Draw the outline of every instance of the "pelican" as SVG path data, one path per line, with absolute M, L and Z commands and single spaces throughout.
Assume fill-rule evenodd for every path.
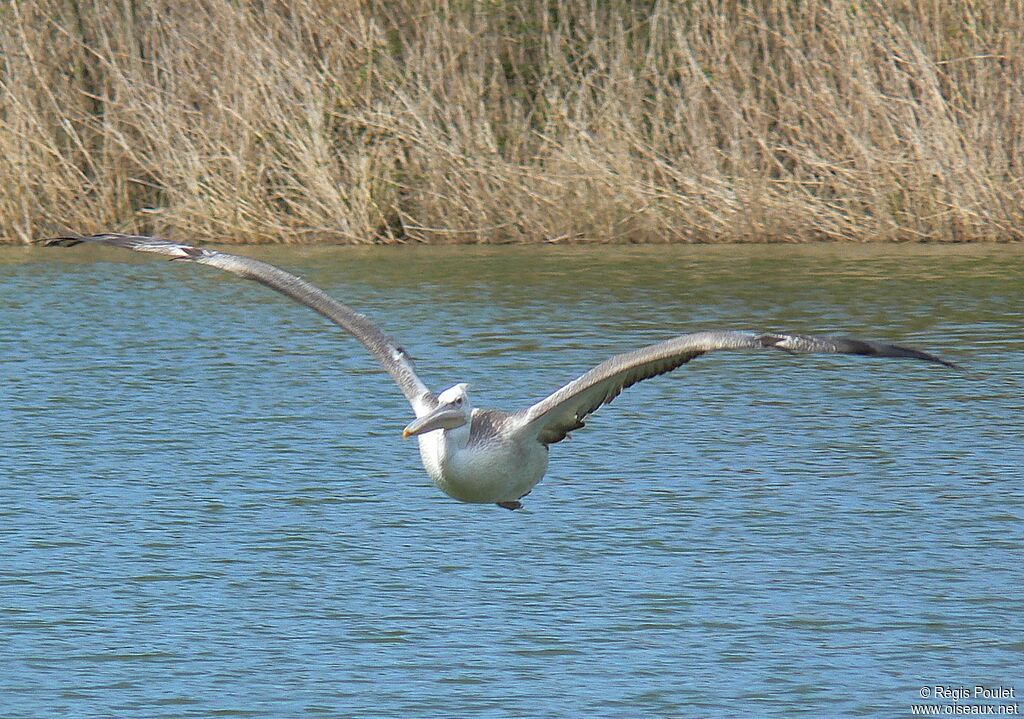
M 719 350 L 772 349 L 792 354 L 825 353 L 915 359 L 959 369 L 957 365 L 928 353 L 907 347 L 847 337 L 820 337 L 772 332 L 709 330 L 688 333 L 608 359 L 531 406 L 515 412 L 473 407 L 466 383 L 459 383 L 434 395 L 417 375 L 411 354 L 366 317 L 298 277 L 272 265 L 254 259 L 149 236 L 111 233 L 86 236 L 62 236 L 41 241 L 47 246 L 71 246 L 86 242 L 151 253 L 209 266 L 260 283 L 322 314 L 360 341 L 394 379 L 416 416 L 402 431 L 403 438 L 417 437 L 422 462 L 433 483 L 450 497 L 466 503 L 492 503 L 511 511 L 522 508 L 520 500 L 534 488 L 547 471 L 549 446 L 567 438 L 570 432 L 583 428 L 585 418 L 637 382 L 669 372 L 701 355 Z

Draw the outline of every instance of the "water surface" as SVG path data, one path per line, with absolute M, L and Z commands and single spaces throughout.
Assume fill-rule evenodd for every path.
M 411 415 L 402 397 L 359 345 L 318 316 L 263 288 L 204 268 L 93 248 L 0 250 L 0 642 L 5 657 L 0 702 L 6 716 L 210 717 L 403 716 L 559 717 L 908 715 L 922 685 L 1005 685 L 1024 693 L 1022 426 L 1024 251 L 1017 247 L 870 247 L 833 245 L 816 247 L 240 249 L 292 269 L 380 322 L 409 348 L 432 389 L 467 380 L 477 405 L 514 409 L 536 400 L 611 354 L 694 329 L 728 327 L 857 334 L 931 349 L 970 368 L 970 377 L 930 365 L 850 358 L 721 353 L 630 389 L 552 452 L 549 473 L 519 512 L 455 503 L 433 488 L 401 430 Z

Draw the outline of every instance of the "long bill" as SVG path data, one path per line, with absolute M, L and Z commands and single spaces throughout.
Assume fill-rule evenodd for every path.
M 451 404 L 442 404 L 430 413 L 418 418 L 406 426 L 403 431 L 403 439 L 439 429 L 454 429 L 465 424 L 467 420 L 463 411 Z

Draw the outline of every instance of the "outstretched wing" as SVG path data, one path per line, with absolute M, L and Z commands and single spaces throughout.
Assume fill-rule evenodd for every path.
M 540 443 L 549 444 L 561 441 L 568 433 L 584 426 L 584 418 L 637 382 L 671 371 L 704 353 L 721 350 L 756 349 L 771 348 L 795 354 L 826 353 L 916 359 L 960 369 L 957 365 L 922 351 L 904 347 L 846 337 L 816 337 L 799 335 L 712 330 L 690 333 L 656 344 L 612 357 L 519 414 L 524 431 L 534 433 Z
M 253 259 L 143 235 L 130 235 L 110 233 L 87 236 L 68 236 L 42 240 L 45 246 L 71 246 L 87 242 L 164 255 L 174 260 L 183 260 L 211 266 L 249 280 L 253 280 L 281 293 L 325 316 L 355 337 L 372 353 L 394 379 L 418 416 L 436 405 L 436 399 L 416 374 L 412 358 L 395 340 L 380 330 L 372 321 L 298 277 L 269 264 Z

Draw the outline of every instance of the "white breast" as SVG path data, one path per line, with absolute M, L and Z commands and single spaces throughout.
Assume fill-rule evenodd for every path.
M 438 430 L 419 436 L 420 453 L 424 466 L 435 485 L 451 497 L 464 502 L 479 503 L 509 502 L 518 500 L 540 481 L 546 471 L 548 458 L 547 448 L 534 440 L 524 442 L 498 441 L 466 446 L 467 432 Z

